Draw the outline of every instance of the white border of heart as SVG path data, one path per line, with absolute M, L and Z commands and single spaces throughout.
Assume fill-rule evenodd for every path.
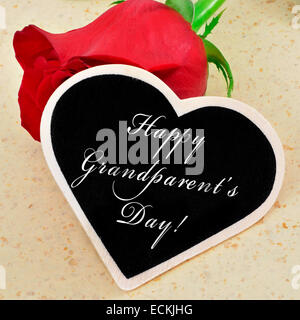
M 118 65 L 114 64 L 94 67 L 78 73 L 70 78 L 57 88 L 50 98 L 43 112 L 40 131 L 43 151 L 49 167 L 55 179 L 97 251 L 119 287 L 124 290 L 130 290 L 135 288 L 181 263 L 237 234 L 251 226 L 263 217 L 271 207 L 275 201 L 279 193 L 283 181 L 285 164 L 283 148 L 279 139 L 276 133 L 267 120 L 259 113 L 248 105 L 234 99 L 221 97 L 206 97 L 208 96 L 180 100 L 170 88 L 156 76 L 142 69 L 126 65 Z M 174 108 L 178 116 L 185 114 L 201 107 L 214 106 L 219 106 L 234 110 L 242 114 L 252 121 L 265 135 L 271 144 L 275 154 L 276 160 L 276 175 L 273 188 L 269 196 L 262 205 L 253 212 L 243 219 L 202 242 L 164 262 L 138 275 L 128 279 L 124 276 L 105 247 L 89 222 L 73 194 L 61 171 L 54 154 L 50 134 L 51 117 L 56 104 L 62 95 L 71 87 L 82 80 L 90 77 L 107 74 L 115 74 L 128 76 L 139 79 L 151 85 L 159 90 L 169 101 Z

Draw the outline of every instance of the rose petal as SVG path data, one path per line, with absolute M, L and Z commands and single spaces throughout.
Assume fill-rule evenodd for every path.
M 62 34 L 51 34 L 35 26 L 29 26 L 16 33 L 14 39 L 14 46 L 17 59 L 25 71 L 20 91 L 20 105 L 22 117 L 32 109 L 43 109 L 50 95 L 60 83 L 73 74 L 91 66 L 115 63 L 129 64 L 143 68 L 155 74 L 171 87 L 180 98 L 187 98 L 204 94 L 206 89 L 207 75 L 207 61 L 204 47 L 202 41 L 192 30 L 190 26 L 179 13 L 165 5 L 152 0 L 128 0 L 123 3 L 113 7 L 87 26 Z M 34 137 L 38 136 L 34 127 L 35 134 L 31 133 L 29 118 L 26 114 L 26 128 Z M 27 71 L 34 68 L 44 71 L 41 80 L 41 74 Z M 32 82 L 28 79 L 29 73 L 37 77 Z M 34 116 L 39 115 L 35 110 Z M 33 123 L 39 122 L 35 118 Z M 36 98 L 33 97 L 37 91 Z

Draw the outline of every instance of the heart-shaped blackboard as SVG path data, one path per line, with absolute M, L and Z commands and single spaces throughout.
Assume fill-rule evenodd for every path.
M 124 289 L 132 289 L 191 257 L 246 229 L 266 214 L 277 197 L 284 176 L 284 157 L 280 141 L 269 123 L 254 109 L 234 99 L 211 97 L 203 97 L 181 100 L 158 78 L 142 69 L 123 65 L 109 65 L 89 69 L 75 75 L 60 86 L 50 98 L 42 117 L 41 134 L 42 145 L 47 162 L 56 180 L 91 240 L 119 286 Z

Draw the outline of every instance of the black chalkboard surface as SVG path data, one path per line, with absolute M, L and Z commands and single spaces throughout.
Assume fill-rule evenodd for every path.
M 276 198 L 283 176 L 283 157 L 280 143 L 268 123 L 263 129 L 264 119 L 260 118 L 257 124 L 237 108 L 231 108 L 228 104 L 236 104 L 230 99 L 190 98 L 186 106 L 174 107 L 175 96 L 168 96 L 168 89 L 155 78 L 153 85 L 147 72 L 136 68 L 117 73 L 117 66 L 94 68 L 93 74 L 87 72 L 68 84 L 49 101 L 42 125 L 42 142 L 46 157 L 54 176 L 61 175 L 58 182 L 64 192 L 73 194 L 68 199 L 70 203 L 76 202 L 77 212 L 84 213 L 88 226 L 86 230 L 96 246 L 101 242 L 100 255 L 110 257 L 106 263 L 110 269 L 118 271 L 113 275 L 122 288 L 129 289 L 142 283 L 193 255 L 248 227 L 264 215 Z M 252 109 L 250 113 L 252 118 L 257 116 Z M 92 239 L 98 237 L 97 243 Z

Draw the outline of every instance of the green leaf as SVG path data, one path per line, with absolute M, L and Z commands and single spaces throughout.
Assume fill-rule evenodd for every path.
M 203 38 L 205 38 L 209 35 L 219 22 L 220 19 L 226 9 L 224 9 L 224 10 L 217 15 L 217 16 L 212 19 L 210 23 L 206 24 L 204 33 L 200 36 Z
M 219 71 L 221 71 L 225 79 L 227 86 L 227 96 L 230 97 L 234 86 L 234 81 L 231 69 L 228 62 L 227 61 L 221 52 L 216 46 L 206 39 L 205 39 L 200 36 L 204 44 L 206 52 L 207 58 L 208 63 L 214 63 Z
M 195 13 L 192 25 L 192 29 L 197 33 L 200 29 L 209 19 L 209 18 L 213 16 L 218 9 L 222 6 L 225 1 L 226 0 L 198 0 L 195 4 L 194 9 L 195 7 Z
M 111 5 L 116 5 L 124 2 L 127 0 L 118 0 L 120 1 L 115 1 L 110 4 Z
M 193 22 L 194 14 L 194 5 L 192 1 L 190 0 L 166 0 L 165 4 L 170 7 L 179 12 L 187 22 L 191 23 Z

